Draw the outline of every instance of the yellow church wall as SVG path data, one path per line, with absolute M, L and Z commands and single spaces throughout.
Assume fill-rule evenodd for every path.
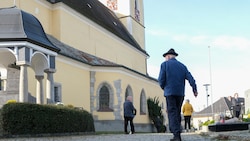
M 138 23 L 134 18 L 133 16 L 133 18 L 128 16 L 129 17 L 124 17 L 119 20 L 123 23 L 123 25 L 129 29 L 130 34 L 132 34 L 134 38 L 138 43 L 143 50 L 145 50 L 145 29 L 144 29 L 145 27 L 139 23 L 138 25 Z
M 134 18 L 132 20 L 130 17 L 121 19 L 124 22 L 122 23 L 128 24 L 126 23 L 132 24 L 128 26 L 132 26 L 132 30 L 131 32 L 133 33 L 131 33 L 136 40 L 140 45 L 142 48 L 143 49 L 145 50 L 145 35 L 144 18 L 144 7 L 143 0 L 137 0 L 137 7 L 139 11 L 140 15 L 139 16 L 139 21 L 136 21 L 135 16 L 135 4 L 134 0 L 132 0 L 130 3 L 131 8 L 130 9 L 131 16 Z
M 90 81 L 89 77 L 90 77 L 89 71 L 86 69 L 88 66 L 65 58 L 63 59 L 62 59 L 58 57 L 56 63 L 56 72 L 53 74 L 54 78 L 54 83 L 58 83 L 61 84 L 62 88 L 62 101 L 60 101 L 66 105 L 72 105 L 75 107 L 81 107 L 86 110 L 90 112 Z M 37 80 L 35 79 L 35 75 L 34 71 L 31 67 L 27 67 L 28 81 L 28 91 L 34 98 L 38 97 L 36 95 Z M 46 101 L 46 83 L 47 75 L 48 74 L 44 73 L 43 86 L 44 98 L 43 100 L 45 105 Z M 68 61 L 73 61 L 71 62 Z
M 145 35 L 144 37 L 145 33 L 145 29 L 144 29 L 145 27 L 143 25 L 139 24 L 135 21 L 133 20 L 132 24 L 134 28 L 133 27 L 132 34 L 138 43 L 141 45 L 142 49 L 146 50 L 145 49 Z
M 57 14 L 58 15 L 60 16 L 60 21 L 59 19 L 60 25 L 60 26 L 58 30 L 60 31 L 60 40 L 65 43 L 77 49 L 85 52 L 91 54 L 95 54 L 95 50 L 94 45 L 91 40 L 90 37 L 90 27 L 89 25 L 84 23 L 83 19 L 82 19 L 77 16 L 73 16 L 68 12 L 62 9 L 58 9 Z M 78 15 L 80 14 L 76 13 L 74 14 L 78 14 Z
M 75 107 L 83 107 L 85 110 L 90 111 L 90 97 L 89 99 L 90 88 L 89 71 L 85 70 L 84 69 L 83 67 L 84 65 L 80 63 L 70 60 L 71 62 L 70 63 L 68 59 L 62 60 L 60 57 L 56 62 L 56 66 L 57 70 L 55 74 L 54 75 L 54 82 L 56 83 L 60 83 L 62 87 L 62 102 L 66 105 L 71 104 Z
M 110 40 L 110 38 L 104 35 L 100 35 L 100 33 L 96 30 L 92 32 L 93 34 L 93 38 L 95 38 L 96 54 L 96 56 L 112 61 L 118 64 L 121 64 L 125 66 L 135 70 L 144 74 L 146 74 L 146 63 L 144 63 L 146 59 L 139 51 L 134 51 L 133 47 L 129 47 L 125 44 L 123 44 L 119 43 L 124 41 L 120 41 L 120 42 L 116 40 L 114 41 Z
M 52 21 L 50 27 L 51 25 L 51 35 L 58 39 L 59 41 L 61 38 L 61 24 L 63 24 L 59 21 L 61 21 L 61 10 L 55 9 L 54 8 L 53 12 L 51 12 L 52 17 Z
M 92 23 L 87 19 L 82 16 L 78 17 L 79 16 L 73 16 L 69 13 L 64 10 L 59 10 L 61 11 L 56 11 L 56 15 L 60 15 L 60 20 L 59 29 L 60 33 L 58 36 L 58 31 L 56 31 L 57 35 L 61 41 L 72 46 L 73 47 L 90 54 L 92 54 L 104 59 L 120 64 L 122 64 L 130 68 L 138 71 L 142 73 L 146 74 L 146 63 L 134 64 L 135 60 L 138 60 L 138 62 L 146 62 L 146 56 L 135 49 L 131 45 L 110 33 L 106 30 L 100 27 L 99 25 L 93 26 L 94 23 Z M 128 46 L 131 46 L 131 49 L 128 49 Z M 124 59 L 125 56 L 128 59 Z M 85 21 L 82 20 L 85 19 Z
M 13 7 L 14 5 L 14 1 L 10 0 L 1 0 L 0 3 L 0 8 Z M 19 0 L 17 0 L 16 3 L 19 3 Z
M 28 90 L 29 94 L 33 96 L 34 97 L 36 97 L 36 88 L 37 82 L 35 78 L 35 74 L 34 70 L 30 67 L 27 67 L 28 77 Z M 46 92 L 45 90 L 45 86 L 47 85 L 43 85 L 44 87 L 44 92 Z M 46 75 L 44 78 L 46 79 Z M 43 94 L 47 95 L 45 93 Z
M 146 56 L 138 51 L 135 51 L 132 46 L 128 49 L 129 44 L 128 43 L 113 35 L 114 34 L 106 35 L 108 34 L 106 30 L 99 27 L 99 25 L 95 26 L 92 25 L 96 23 L 87 23 L 90 21 L 86 17 L 80 16 L 78 13 L 74 12 L 73 13 L 78 16 L 72 16 L 72 14 L 66 11 L 73 12 L 65 6 L 62 8 L 54 8 L 57 10 L 53 10 L 53 17 L 61 17 L 60 18 L 60 22 L 57 24 L 52 24 L 55 28 L 52 29 L 59 29 L 54 32 L 59 39 L 63 42 L 68 44 L 78 49 L 87 53 L 95 55 L 99 57 L 107 60 L 112 61 L 118 64 L 122 64 L 141 73 L 146 74 L 146 63 L 144 63 L 146 60 Z M 144 28 L 140 27 L 133 31 L 133 33 L 137 33 L 137 36 L 142 43 L 143 49 L 145 45 L 144 40 L 144 36 L 139 35 L 138 33 L 144 33 Z M 53 23 L 58 21 L 53 18 Z M 136 22 L 132 24 L 136 27 Z M 75 24 L 69 27 L 73 23 Z

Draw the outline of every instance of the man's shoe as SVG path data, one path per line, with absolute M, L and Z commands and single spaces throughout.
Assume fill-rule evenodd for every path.
M 171 141 L 182 141 L 180 139 L 174 138 L 172 139 L 169 140 Z
M 169 140 L 171 141 L 181 141 L 181 138 L 179 137 L 175 137 L 172 139 Z

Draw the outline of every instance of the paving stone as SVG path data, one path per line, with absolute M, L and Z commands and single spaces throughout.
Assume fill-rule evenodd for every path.
M 129 135 L 123 134 L 113 134 L 93 135 L 81 135 L 67 136 L 47 137 L 29 137 L 10 138 L 0 139 L 0 140 L 9 141 L 168 141 L 173 137 L 171 133 L 138 133 Z M 208 132 L 204 133 L 200 132 L 183 133 L 181 134 L 182 138 L 182 141 L 214 141 L 218 140 L 237 141 L 250 141 L 250 134 L 248 130 L 246 131 L 240 131 L 220 132 Z

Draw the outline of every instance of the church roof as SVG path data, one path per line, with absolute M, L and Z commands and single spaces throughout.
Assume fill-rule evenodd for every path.
M 39 20 L 34 16 L 19 9 L 15 7 L 10 7 L 12 8 L 1 8 L 0 11 L 0 42 L 5 41 L 26 41 L 35 44 L 53 51 L 58 52 L 60 51 L 60 49 L 53 45 L 48 39 Z
M 129 68 L 125 66 L 118 64 L 115 63 L 98 57 L 92 55 L 81 51 L 75 48 L 63 43 L 57 39 L 52 36 L 47 34 L 48 39 L 55 45 L 56 45 L 60 50 L 59 54 L 70 58 L 77 61 L 93 66 L 113 67 L 121 67 L 131 71 L 147 78 L 154 81 L 156 81 L 158 80 L 149 76 L 136 71 Z
M 124 25 L 123 25 L 119 19 L 114 13 L 114 12 L 110 10 L 100 2 L 97 0 L 46 0 L 49 2 L 53 4 L 60 2 L 61 2 L 70 7 L 79 13 L 87 17 L 88 18 L 101 26 L 117 36 L 133 46 L 134 47 L 148 56 L 149 56 L 146 52 L 146 51 L 141 48 L 141 47 L 133 37 L 128 31 Z

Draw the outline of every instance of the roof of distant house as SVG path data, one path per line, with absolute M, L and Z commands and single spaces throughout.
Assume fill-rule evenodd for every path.
M 230 100 L 230 98 L 226 97 L 221 97 L 220 99 L 215 102 L 211 105 L 210 105 L 204 109 L 199 112 L 194 113 L 197 115 L 201 115 L 210 114 L 212 113 L 212 107 L 213 109 L 213 113 L 224 113 L 226 111 L 231 111 L 232 103 Z M 239 96 L 239 101 L 243 103 L 244 105 L 244 98 L 240 98 Z

